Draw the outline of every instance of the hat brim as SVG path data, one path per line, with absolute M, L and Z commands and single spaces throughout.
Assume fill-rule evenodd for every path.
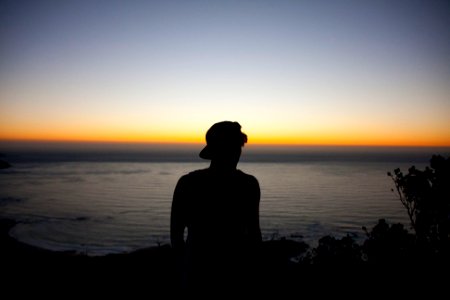
M 201 152 L 199 154 L 200 158 L 204 159 L 208 159 L 208 160 L 212 159 L 212 155 L 210 149 L 210 147 L 206 146 L 201 150 Z

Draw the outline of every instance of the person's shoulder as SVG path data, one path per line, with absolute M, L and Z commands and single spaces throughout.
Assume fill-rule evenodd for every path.
M 255 176 L 248 174 L 240 170 L 237 170 L 238 176 L 239 176 L 244 180 L 254 183 L 258 184 L 258 181 Z
M 207 175 L 209 171 L 209 169 L 205 168 L 207 169 L 201 169 L 192 171 L 185 175 L 186 176 L 194 177 L 201 176 L 207 176 Z
M 178 181 L 177 186 L 180 189 L 185 189 L 196 184 L 196 183 L 204 181 L 204 179 L 206 176 L 206 170 L 196 170 L 191 172 L 190 172 L 181 176 Z
M 256 177 L 250 174 L 246 173 L 241 170 L 238 169 L 237 172 L 238 175 L 243 177 L 256 180 Z
M 188 173 L 184 175 L 179 179 L 181 180 L 193 180 L 207 176 L 208 176 L 208 169 L 198 169 L 200 170 L 195 170 Z

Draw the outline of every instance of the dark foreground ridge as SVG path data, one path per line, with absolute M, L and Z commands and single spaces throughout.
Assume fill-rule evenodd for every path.
M 265 292 L 298 292 L 298 288 L 304 291 L 320 291 L 320 286 L 327 288 L 321 292 L 329 292 L 329 288 L 336 289 L 349 287 L 366 289 L 401 290 L 406 286 L 415 285 L 420 289 L 435 286 L 431 291 L 438 291 L 440 287 L 444 288 L 448 277 L 448 254 L 438 257 L 420 257 L 420 253 L 413 253 L 409 250 L 401 249 L 391 239 L 389 245 L 376 244 L 378 255 L 372 261 L 368 259 L 363 246 L 359 246 L 349 237 L 338 239 L 328 236 L 321 238 L 318 248 L 310 249 L 306 243 L 283 239 L 263 241 L 259 257 L 259 261 L 254 278 L 249 278 L 256 293 L 261 295 Z M 39 248 L 22 243 L 9 236 L 8 232 L 16 224 L 12 220 L 0 219 L 0 239 L 1 243 L 0 258 L 3 272 L 9 276 L 4 282 L 11 280 L 11 284 L 21 286 L 29 283 L 50 288 L 55 286 L 73 289 L 106 289 L 110 292 L 116 289 L 122 291 L 130 286 L 136 291 L 153 291 L 162 292 L 167 295 L 181 293 L 176 284 L 174 257 L 170 245 L 164 245 L 143 249 L 128 253 L 94 257 L 70 252 L 56 252 Z M 380 220 L 379 226 L 384 226 L 384 221 Z M 374 256 L 373 249 L 370 255 Z

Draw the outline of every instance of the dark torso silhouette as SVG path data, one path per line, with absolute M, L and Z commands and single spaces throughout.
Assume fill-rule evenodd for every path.
M 191 280 L 212 281 L 214 277 L 221 277 L 226 273 L 239 272 L 246 268 L 255 246 L 262 239 L 259 227 L 259 212 L 260 191 L 258 182 L 255 177 L 236 169 L 225 172 L 219 172 L 210 168 L 192 172 L 180 178 L 175 190 L 172 208 L 172 243 L 176 246 L 181 244 L 185 251 L 187 273 Z M 186 242 L 182 241 L 184 228 L 188 229 Z

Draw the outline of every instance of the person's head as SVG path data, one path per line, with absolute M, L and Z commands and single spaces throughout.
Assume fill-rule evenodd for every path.
M 241 148 L 247 141 L 247 135 L 241 132 L 241 127 L 238 122 L 224 121 L 222 122 L 216 123 L 206 132 L 206 140 L 207 144 L 205 148 L 201 151 L 199 155 L 201 158 L 224 163 L 237 165 L 241 154 Z

